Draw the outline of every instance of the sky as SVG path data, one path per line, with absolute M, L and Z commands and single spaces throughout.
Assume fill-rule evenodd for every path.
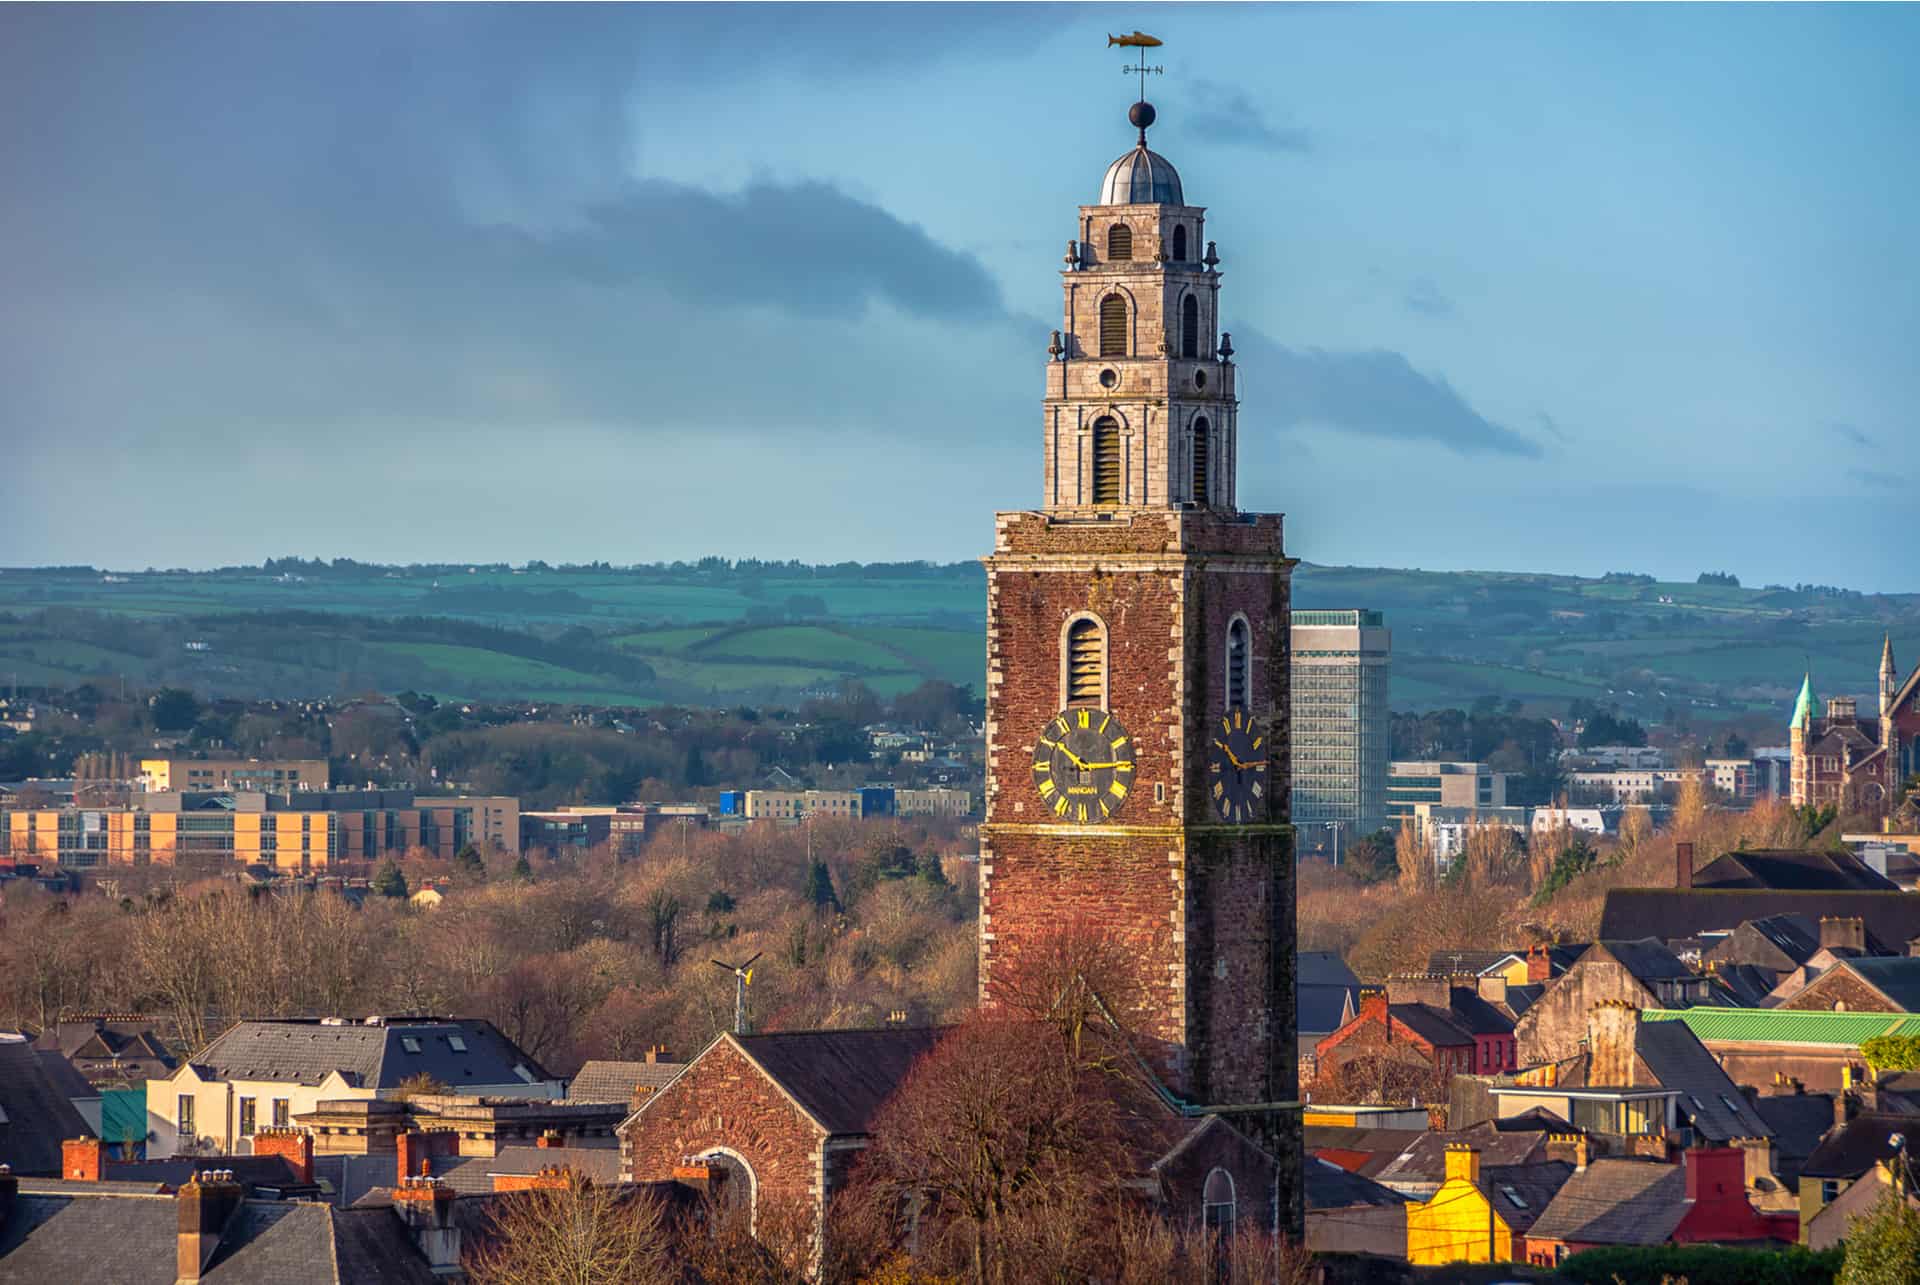
M 536 6 L 0 5 L 0 565 L 207 566 L 292 554 L 369 560 L 658 561 L 715 554 L 820 561 L 972 558 L 991 546 L 993 511 L 1038 505 L 1044 345 L 1060 318 L 1060 258 L 1108 163 L 1130 147 L 1133 84 L 1105 35 L 1140 28 L 1160 37 L 1152 146 L 1175 163 L 1222 256 L 1222 313 L 1240 364 L 1240 505 L 1286 513 L 1289 552 L 1321 563 L 1566 572 L 1734 570 L 1745 580 L 1912 592 L 1920 369 L 1920 169 L 1910 162 L 1920 111 L 1920 7 L 1831 5 Z

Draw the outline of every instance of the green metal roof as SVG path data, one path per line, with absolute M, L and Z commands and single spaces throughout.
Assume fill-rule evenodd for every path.
M 1815 699 L 1811 685 L 1810 672 L 1803 677 L 1803 684 L 1798 695 L 1790 723 L 1790 728 L 1809 728 L 1814 709 Z
M 1675 1020 L 1684 1022 L 1702 1041 L 1778 1042 L 1858 1046 L 1861 1041 L 1885 1034 L 1920 1035 L 1920 1015 L 1707 1007 L 1678 1010 L 1650 1010 L 1643 1013 L 1645 1021 Z

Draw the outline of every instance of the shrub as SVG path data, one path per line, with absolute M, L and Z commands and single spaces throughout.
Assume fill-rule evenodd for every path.
M 1796 1245 L 1780 1251 L 1750 1250 L 1703 1245 L 1638 1247 L 1610 1247 L 1585 1251 L 1569 1257 L 1557 1270 L 1562 1278 L 1583 1285 L 1613 1285 L 1617 1281 L 1630 1285 L 1684 1279 L 1690 1285 L 1832 1285 L 1844 1259 L 1840 1248 L 1812 1252 Z

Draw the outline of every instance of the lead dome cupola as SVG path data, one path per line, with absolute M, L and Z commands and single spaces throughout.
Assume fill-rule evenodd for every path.
M 1155 204 L 1184 205 L 1183 192 L 1178 173 L 1169 161 L 1146 147 L 1146 129 L 1155 122 L 1156 114 L 1151 104 L 1141 100 L 1129 109 L 1129 119 L 1140 131 L 1136 146 L 1109 165 L 1102 184 L 1100 204 Z

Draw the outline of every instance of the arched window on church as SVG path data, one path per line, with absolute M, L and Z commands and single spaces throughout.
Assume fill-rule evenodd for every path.
M 1115 224 L 1109 228 L 1107 240 L 1108 251 L 1107 259 L 1114 262 L 1132 260 L 1132 229 L 1126 224 Z
M 1232 1178 L 1225 1170 L 1217 1167 L 1208 1172 L 1203 1188 L 1202 1215 L 1203 1230 L 1216 1237 L 1223 1251 L 1233 1236 L 1237 1212 L 1235 1188 Z
M 1183 298 L 1181 306 L 1180 354 L 1183 358 L 1192 359 L 1199 357 L 1199 311 L 1197 297 L 1190 293 Z
M 1226 705 L 1230 709 L 1247 709 L 1250 669 L 1249 626 L 1244 618 L 1236 617 L 1228 627 L 1226 666 Z
M 1106 642 L 1104 626 L 1097 617 L 1082 616 L 1073 620 L 1067 628 L 1065 640 L 1065 707 L 1081 706 L 1106 707 Z
M 1095 421 L 1092 430 L 1092 453 L 1093 457 L 1092 494 L 1093 503 L 1097 505 L 1118 505 L 1121 501 L 1122 480 L 1121 437 L 1118 421 L 1109 416 L 1103 416 Z
M 1128 311 L 1125 297 L 1116 292 L 1106 295 L 1101 301 L 1099 311 L 1099 355 L 1103 357 L 1123 357 L 1127 352 Z
M 1187 250 L 1188 241 L 1186 229 L 1184 225 L 1176 225 L 1173 232 L 1172 243 L 1172 260 L 1176 262 L 1186 262 L 1188 257 Z
M 1191 449 L 1191 498 L 1198 503 L 1205 504 L 1210 502 L 1210 425 L 1206 416 L 1196 416 L 1190 429 Z

